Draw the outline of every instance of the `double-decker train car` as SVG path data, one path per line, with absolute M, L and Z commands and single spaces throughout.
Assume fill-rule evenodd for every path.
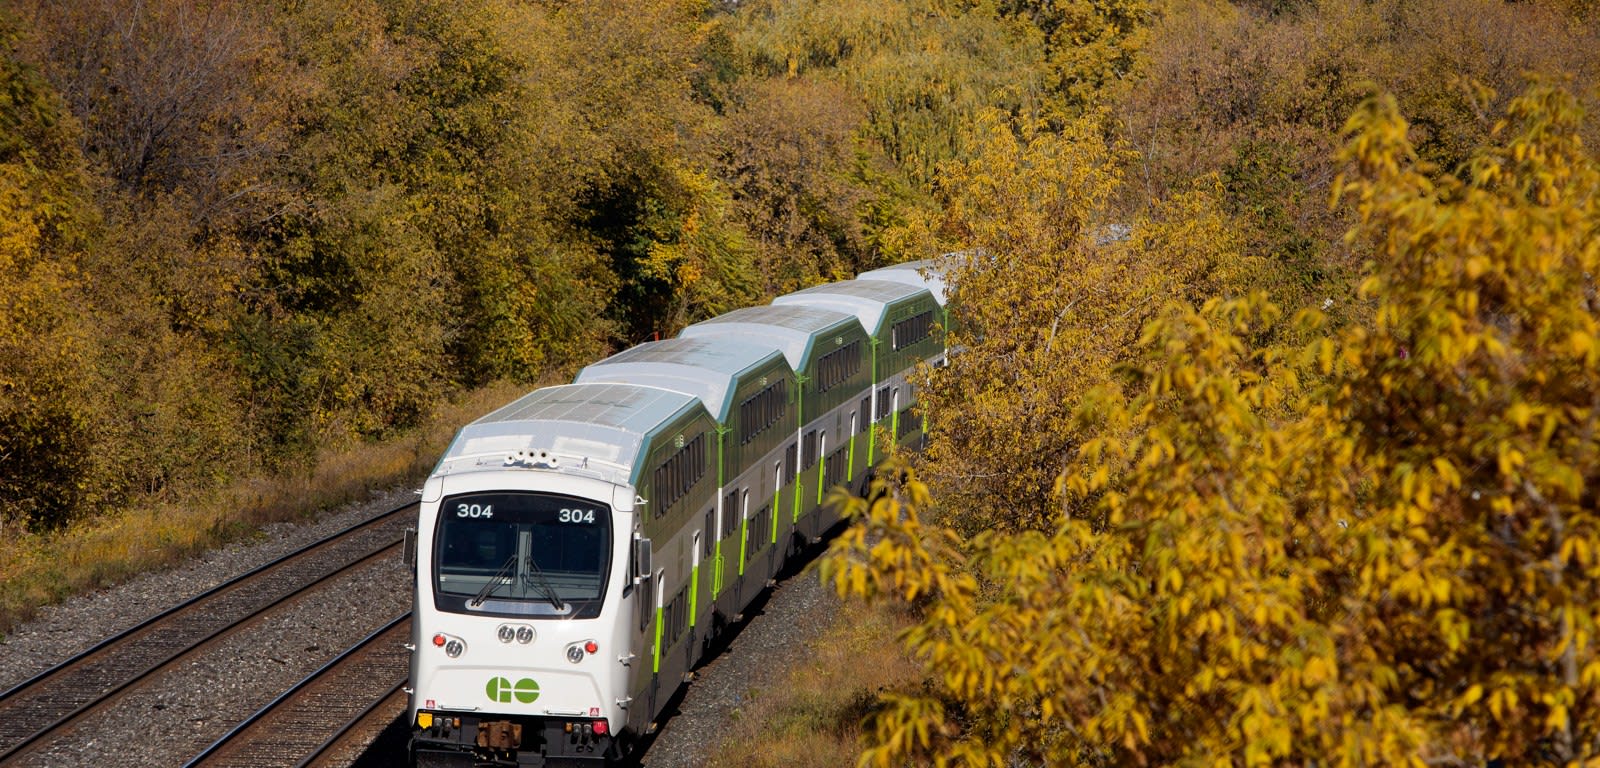
M 463 427 L 423 487 L 418 523 L 406 547 L 416 569 L 410 692 L 411 754 L 418 765 L 599 766 L 622 757 L 646 734 L 722 628 L 736 621 L 791 557 L 819 539 L 838 518 L 823 502 L 826 490 L 840 484 L 860 490 L 877 460 L 896 445 L 920 442 L 924 424 L 908 412 L 915 398 L 906 374 L 919 362 L 939 363 L 944 353 L 938 331 L 943 285 L 928 270 L 908 269 L 877 279 L 857 279 L 811 288 L 688 327 L 679 337 L 633 347 L 583 369 L 573 384 L 539 389 Z

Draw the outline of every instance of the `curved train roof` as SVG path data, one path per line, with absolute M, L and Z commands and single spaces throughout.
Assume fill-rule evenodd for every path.
M 857 280 L 874 280 L 896 282 L 928 289 L 939 304 L 943 307 L 947 301 L 948 290 L 940 260 L 932 259 L 917 260 L 859 273 Z
M 569 467 L 584 467 L 618 482 L 607 471 L 620 472 L 620 482 L 627 482 L 640 455 L 642 443 L 656 430 L 679 417 L 686 410 L 701 407 L 697 399 L 677 391 L 619 383 L 579 384 L 538 389 L 476 420 L 461 429 L 445 453 L 434 474 L 504 466 L 506 457 L 519 451 L 555 453 Z
M 783 359 L 783 355 L 773 347 L 739 341 L 720 339 L 673 338 L 642 344 L 585 367 L 575 381 L 579 383 L 612 382 L 648 385 L 686 393 L 699 399 L 716 420 L 726 423 L 731 400 L 740 377 L 775 359 Z
M 883 280 L 857 279 L 819 285 L 774 298 L 774 306 L 800 305 L 826 308 L 855 315 L 869 335 L 877 334 L 884 315 L 890 304 L 915 297 L 919 293 L 929 292 L 924 287 Z
M 770 305 L 744 308 L 686 327 L 679 338 L 704 338 L 714 337 L 749 340 L 753 344 L 768 345 L 782 352 L 791 368 L 798 371 L 803 367 L 806 355 L 817 337 L 846 332 L 852 327 L 859 329 L 859 323 L 855 316 L 824 308 L 801 305 Z

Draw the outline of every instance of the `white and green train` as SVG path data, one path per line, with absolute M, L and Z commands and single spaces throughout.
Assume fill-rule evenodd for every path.
M 737 619 L 789 560 L 838 522 L 823 500 L 828 489 L 841 484 L 860 490 L 875 463 L 896 446 L 920 443 L 924 436 L 907 373 L 918 363 L 943 360 L 943 284 L 919 262 L 779 297 L 772 305 L 742 309 L 687 328 L 679 337 L 640 345 L 584 368 L 573 384 L 539 389 L 463 427 L 424 486 L 411 558 L 416 562 L 414 644 L 409 685 L 412 758 L 419 765 L 597 766 L 625 756 L 655 721 L 722 628 Z

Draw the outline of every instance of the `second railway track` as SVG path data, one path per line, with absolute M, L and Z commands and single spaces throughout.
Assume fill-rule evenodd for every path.
M 310 766 L 350 731 L 365 721 L 382 703 L 401 695 L 408 669 L 409 653 L 405 647 L 411 625 L 409 612 L 390 621 L 354 647 L 348 649 L 250 717 L 189 762 L 188 768 L 203 766 Z
M 408 504 L 373 517 L 233 579 L 138 624 L 0 694 L 0 762 L 10 762 L 52 735 L 64 732 L 92 712 L 120 696 L 188 654 L 253 623 L 269 611 L 315 589 L 317 585 L 394 554 L 414 504 Z

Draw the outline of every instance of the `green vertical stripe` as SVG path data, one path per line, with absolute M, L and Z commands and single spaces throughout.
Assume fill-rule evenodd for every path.
M 658 604 L 656 608 L 656 624 L 654 642 L 654 650 L 653 673 L 659 674 L 660 664 L 662 653 L 663 619 L 663 607 Z
M 690 628 L 696 627 L 698 611 L 698 591 L 700 567 L 699 565 L 692 566 L 691 576 L 690 599 Z
M 850 437 L 847 462 L 847 481 L 853 480 L 856 439 L 857 435 L 853 433 Z
M 878 371 L 876 367 L 878 341 L 874 337 L 871 344 L 872 364 L 872 387 L 870 391 L 869 403 L 872 413 L 868 415 L 869 431 L 868 464 L 876 464 L 875 447 L 875 439 L 876 435 L 875 424 L 879 384 L 878 379 Z
M 744 518 L 741 512 L 741 535 L 738 575 L 742 577 L 745 571 L 746 545 L 748 537 L 748 520 Z

